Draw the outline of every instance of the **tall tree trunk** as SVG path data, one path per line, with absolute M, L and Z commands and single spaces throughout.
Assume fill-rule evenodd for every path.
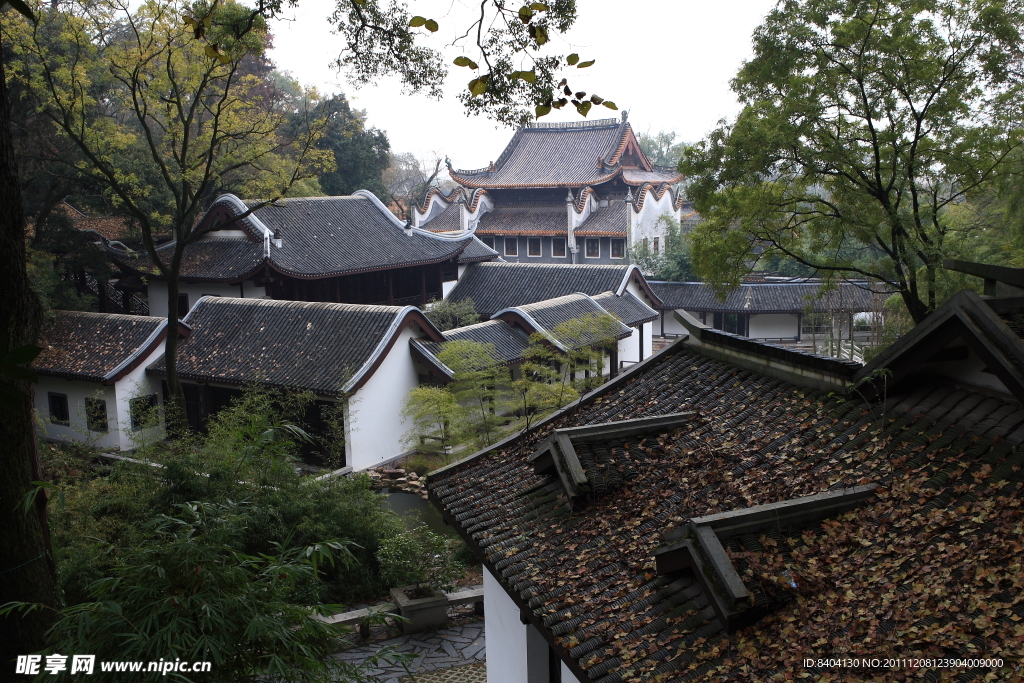
M 55 578 L 44 497 L 37 496 L 35 509 L 24 512 L 22 502 L 40 476 L 34 429 L 32 386 L 23 384 L 24 395 L 0 418 L 0 567 L 0 604 L 15 601 L 38 603 L 56 609 Z M 29 285 L 26 266 L 25 225 L 12 139 L 10 113 L 3 63 L 0 58 L 0 213 L 0 325 L 6 347 L 0 349 L 0 354 L 36 341 L 41 323 L 41 305 Z M 0 680 L 13 680 L 15 655 L 34 652 L 45 647 L 45 633 L 56 613 L 50 609 L 38 609 L 27 615 L 13 613 L 0 621 Z
M 176 267 L 167 278 L 167 320 L 168 324 L 165 342 L 165 357 L 166 379 L 168 391 L 167 402 L 165 406 L 165 424 L 168 435 L 172 437 L 180 436 L 187 428 L 187 420 L 184 391 L 178 377 L 176 362 L 177 347 L 180 339 L 178 321 L 178 309 L 179 281 Z

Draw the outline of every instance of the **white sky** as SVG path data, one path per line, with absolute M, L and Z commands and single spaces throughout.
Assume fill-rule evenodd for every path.
M 751 35 L 776 0 L 633 0 L 626 2 L 606 0 L 578 0 L 579 19 L 566 38 L 569 44 L 552 42 L 556 49 L 578 52 L 583 60 L 596 59 L 596 65 L 573 73 L 569 83 L 617 103 L 620 113 L 594 106 L 588 118 L 616 117 L 625 109 L 636 132 L 677 131 L 679 140 L 694 141 L 703 137 L 720 119 L 733 117 L 740 109 L 728 84 L 742 62 L 751 56 Z M 273 26 L 275 48 L 270 56 L 281 70 L 291 72 L 301 83 L 317 86 L 323 93 L 345 92 L 355 107 L 366 110 L 369 124 L 387 131 L 394 152 L 412 152 L 422 158 L 448 154 L 456 168 L 479 168 L 498 157 L 512 131 L 482 117 L 467 116 L 455 95 L 472 78 L 470 70 L 451 66 L 444 100 L 438 101 L 422 95 L 402 95 L 397 81 L 386 81 L 357 90 L 329 65 L 341 50 L 341 38 L 333 34 L 327 19 L 334 6 L 332 0 L 299 0 L 298 7 Z M 456 28 L 466 29 L 471 11 L 464 0 L 409 0 L 411 13 L 437 19 L 442 26 L 432 46 L 440 47 Z M 571 105 L 546 117 L 545 121 L 576 120 L 580 118 Z M 457 48 L 446 48 L 448 62 L 463 52 Z

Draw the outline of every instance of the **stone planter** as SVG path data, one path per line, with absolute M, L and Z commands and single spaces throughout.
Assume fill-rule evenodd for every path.
M 447 597 L 443 593 L 425 598 L 409 599 L 405 592 L 417 588 L 414 586 L 399 587 L 390 589 L 390 593 L 402 617 L 409 620 L 401 624 L 404 633 L 416 633 L 445 625 L 447 621 Z

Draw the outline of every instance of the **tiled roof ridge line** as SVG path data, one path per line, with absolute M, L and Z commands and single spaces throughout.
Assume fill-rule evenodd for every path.
M 765 614 L 752 604 L 743 609 L 743 601 L 749 600 L 751 595 L 720 540 L 781 525 L 791 526 L 806 524 L 848 512 L 873 496 L 879 487 L 879 483 L 869 483 L 771 503 L 747 507 L 690 519 L 686 526 L 663 535 L 663 545 L 654 551 L 658 575 L 668 575 L 687 567 L 694 571 L 715 613 L 730 633 L 756 622 Z M 715 588 L 718 583 L 726 595 L 722 596 Z M 714 574 L 719 581 L 707 576 L 707 570 Z
M 499 319 L 498 317 L 504 314 L 511 313 L 518 315 L 533 327 L 535 333 L 539 333 L 561 351 L 566 352 L 569 350 L 550 333 L 530 314 L 519 306 L 508 307 L 495 313 L 489 320 Z M 557 297 L 547 301 L 551 301 L 565 297 Z M 565 295 L 571 297 L 575 295 Z
M 166 332 L 167 326 L 167 321 L 165 318 L 140 346 L 128 357 L 103 376 L 102 382 L 106 383 L 117 376 L 121 371 L 129 366 L 153 345 L 157 343 L 158 339 Z M 185 323 L 179 320 L 179 326 L 184 324 L 187 330 L 192 329 Z
M 907 364 L 906 358 L 914 358 L 913 349 L 955 319 L 974 340 L 979 348 L 973 347 L 969 339 L 964 339 L 965 343 L 979 355 L 992 354 L 996 362 L 997 376 L 1005 386 L 1006 378 L 999 376 L 1004 370 L 1018 381 L 1010 383 L 1017 385 L 1006 387 L 1018 400 L 1024 402 L 1024 382 L 1020 371 L 1005 368 L 1006 363 L 1018 362 L 1024 364 L 1024 342 L 1012 331 L 988 303 L 972 290 L 961 290 L 908 333 L 879 354 L 854 375 L 852 391 L 872 395 L 877 392 L 878 374 L 884 371 L 893 374 L 892 366 L 897 366 L 895 372 L 905 375 L 926 361 L 910 360 L 910 369 L 898 366 Z M 999 338 L 998 345 L 994 339 L 989 339 L 991 334 Z M 896 374 L 893 381 L 898 381 L 903 375 Z M 995 347 L 995 354 L 987 348 Z M 993 301 L 999 307 L 999 299 Z
M 604 163 L 608 166 L 613 167 L 618 167 L 620 158 L 626 147 L 631 130 L 631 126 L 627 121 L 623 120 L 620 124 L 619 142 L 609 149 L 609 154 L 603 155 Z
M 415 205 L 413 207 L 421 213 L 426 213 L 430 205 L 432 200 L 436 197 L 450 204 L 456 201 L 461 194 L 463 189 L 460 185 L 453 189 L 449 195 L 445 195 L 443 190 L 437 186 L 432 186 L 424 196 L 422 202 Z
M 638 188 L 633 204 L 633 209 L 634 213 L 639 213 L 642 209 L 647 197 L 649 194 L 654 196 L 655 201 L 659 201 L 664 197 L 665 193 L 670 191 L 672 187 L 667 183 L 660 183 L 656 186 L 649 181 L 644 181 Z
M 606 127 L 615 127 L 621 125 L 621 119 L 613 117 L 611 118 L 579 121 L 559 122 L 553 122 L 531 121 L 523 127 L 537 129 L 580 129 Z
M 248 224 L 252 228 L 261 234 L 255 235 L 252 236 L 264 240 L 273 236 L 273 232 L 256 216 L 256 209 L 243 218 L 237 218 L 237 215 L 247 212 L 249 208 L 245 206 L 241 199 L 232 193 L 226 193 L 219 196 L 211 205 L 211 209 L 215 206 L 223 203 L 236 212 L 236 222 L 244 227 Z M 269 203 L 264 206 L 270 206 L 273 203 Z
M 418 308 L 414 306 L 405 306 L 397 312 L 388 328 L 362 366 L 341 388 L 341 393 L 345 394 L 350 392 L 354 386 L 358 384 L 363 377 L 390 345 L 391 340 L 400 330 L 404 326 L 405 320 L 409 313 L 414 311 L 419 312 Z
M 628 367 L 615 377 L 565 407 L 559 409 L 533 425 L 529 431 L 535 431 L 559 419 L 566 414 L 592 402 L 597 398 L 618 388 L 632 379 L 635 375 L 640 374 L 653 364 L 661 362 L 665 357 L 674 355 L 685 348 L 690 349 L 694 347 L 684 345 L 685 337 L 680 337 L 670 344 L 659 350 L 638 363 Z M 442 475 L 453 472 L 487 454 L 501 449 L 513 443 L 518 438 L 528 432 L 525 428 L 466 457 L 431 472 L 430 481 L 435 481 Z M 428 483 L 428 493 L 436 499 L 436 495 L 431 492 Z
M 586 206 L 589 197 L 595 193 L 594 188 L 589 185 L 580 192 L 579 196 L 575 198 L 572 204 L 574 211 L 578 214 L 582 213 Z

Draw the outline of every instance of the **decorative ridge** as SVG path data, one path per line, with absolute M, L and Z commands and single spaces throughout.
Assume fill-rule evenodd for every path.
M 590 195 L 594 194 L 595 190 L 592 186 L 587 186 L 582 190 L 577 198 L 576 197 L 572 204 L 574 209 L 577 214 L 581 213 L 585 208 Z
M 609 155 L 605 155 L 603 158 L 607 159 L 606 164 L 610 166 L 618 166 L 621 155 L 625 149 L 628 139 L 628 134 L 631 130 L 630 123 L 623 121 L 618 125 L 622 128 L 618 144 L 612 148 L 613 152 Z
M 486 189 L 482 188 L 474 188 L 470 195 L 470 199 L 467 204 L 466 208 L 471 213 L 476 212 L 479 207 L 480 202 L 483 197 L 488 194 Z
M 461 195 L 463 191 L 463 187 L 456 187 L 450 194 L 446 196 L 441 188 L 435 186 L 430 188 L 424 197 L 423 202 L 415 207 L 421 214 L 426 212 L 429 208 L 431 202 L 434 197 L 439 197 L 450 204 L 457 200 L 457 195 Z
M 639 213 L 644 205 L 647 194 L 653 194 L 656 201 L 660 201 L 668 190 L 670 190 L 670 186 L 666 183 L 661 183 L 657 186 L 648 181 L 644 181 L 639 187 L 635 199 L 633 206 L 635 212 Z
M 581 129 L 606 127 L 610 128 L 619 126 L 622 122 L 616 118 L 610 118 L 571 122 L 546 122 L 534 121 L 523 126 L 524 128 L 545 129 Z

